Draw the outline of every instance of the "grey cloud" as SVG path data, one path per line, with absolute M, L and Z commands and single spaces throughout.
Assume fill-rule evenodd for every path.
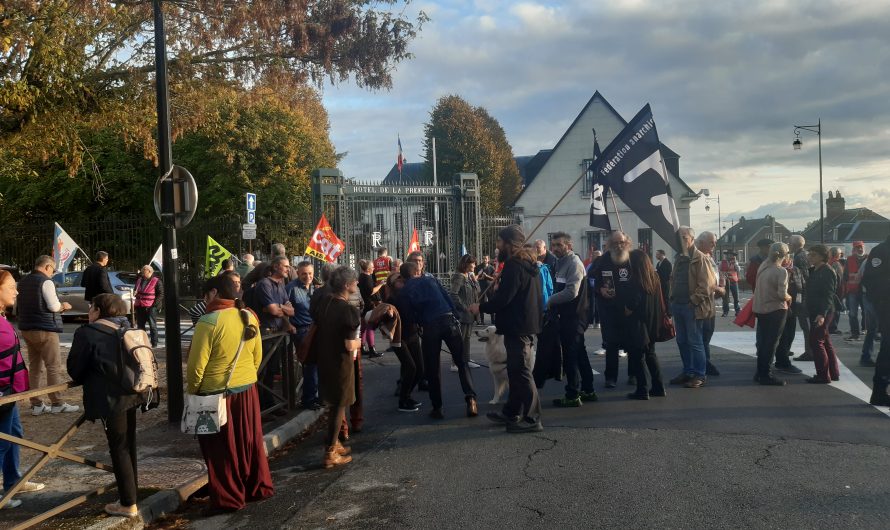
M 338 149 L 351 152 L 342 168 L 363 177 L 382 177 L 395 160 L 395 134 L 400 132 L 409 160 L 419 161 L 423 124 L 437 98 L 453 92 L 487 108 L 502 123 L 517 155 L 552 147 L 593 92 L 598 89 L 627 119 L 650 101 L 663 141 L 681 154 L 682 176 L 694 187 L 719 188 L 727 209 L 744 212 L 750 205 L 766 203 L 755 211 L 775 205 L 777 217 L 813 218 L 819 211 L 817 202 L 795 200 L 818 190 L 818 167 L 815 135 L 803 133 L 804 150 L 792 152 L 792 126 L 824 120 L 823 161 L 826 190 L 846 183 L 852 187 L 890 180 L 890 127 L 890 80 L 890 44 L 885 34 L 890 7 L 881 2 L 826 1 L 806 3 L 760 1 L 706 2 L 702 1 L 638 2 L 637 9 L 586 0 L 553 2 L 552 19 L 560 24 L 561 31 L 538 31 L 535 18 L 518 19 L 515 1 L 447 2 L 426 7 L 434 18 L 411 48 L 418 58 L 399 66 L 391 92 L 369 93 L 347 86 L 327 90 L 326 103 L 348 99 L 356 104 L 331 109 L 332 133 Z M 486 29 L 482 16 L 490 16 L 496 29 Z M 884 208 L 878 196 L 865 196 Z

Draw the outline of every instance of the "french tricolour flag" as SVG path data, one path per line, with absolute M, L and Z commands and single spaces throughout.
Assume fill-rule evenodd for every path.
M 400 137 L 396 137 L 398 138 L 398 149 L 397 164 L 398 170 L 401 176 L 403 165 L 404 158 L 403 160 L 403 158 L 402 147 L 400 139 Z

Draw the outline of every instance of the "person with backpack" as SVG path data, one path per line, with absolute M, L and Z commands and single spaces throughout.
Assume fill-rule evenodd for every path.
M 67 362 L 68 373 L 75 383 L 83 385 L 83 401 L 86 420 L 101 420 L 104 426 L 115 476 L 119 501 L 105 506 L 105 511 L 110 515 L 133 517 L 137 516 L 137 494 L 136 409 L 145 402 L 144 395 L 134 391 L 125 374 L 121 372 L 123 350 L 118 328 L 129 328 L 127 305 L 119 295 L 103 293 L 93 297 L 88 314 L 89 322 L 75 331 Z

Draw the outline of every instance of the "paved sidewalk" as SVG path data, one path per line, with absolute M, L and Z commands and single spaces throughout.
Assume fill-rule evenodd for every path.
M 145 413 L 137 412 L 137 457 L 140 517 L 137 522 L 104 515 L 103 505 L 117 500 L 116 488 L 37 525 L 38 529 L 83 528 L 131 528 L 177 509 L 182 501 L 206 482 L 206 469 L 196 438 L 181 433 L 179 423 L 170 425 L 167 421 L 167 389 L 162 387 L 161 407 Z M 14 509 L 0 511 L 0 528 L 8 528 L 102 486 L 115 485 L 112 473 L 54 457 L 32 480 L 46 484 L 46 488 L 38 492 L 18 494 L 16 498 L 22 501 L 22 505 Z M 26 439 L 47 445 L 54 444 L 82 413 L 82 387 L 76 387 L 64 393 L 63 398 L 68 403 L 81 406 L 77 413 L 32 415 L 28 402 L 18 402 Z M 266 446 L 269 453 L 284 446 L 287 442 L 299 436 L 320 417 L 321 412 L 297 410 L 264 423 Z M 107 442 L 102 422 L 86 422 L 61 449 L 79 456 L 110 465 Z M 44 453 L 22 447 L 20 471 L 24 474 Z M 165 352 L 161 349 L 157 354 L 161 381 L 166 382 Z M 63 347 L 63 366 L 69 349 Z

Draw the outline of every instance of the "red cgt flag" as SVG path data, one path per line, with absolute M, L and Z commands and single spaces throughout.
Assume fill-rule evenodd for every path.
M 416 228 L 414 228 L 409 246 L 408 253 L 409 254 L 416 251 L 420 251 L 420 247 L 419 243 L 418 234 Z
M 335 262 L 340 254 L 345 250 L 345 243 L 336 236 L 331 227 L 324 214 L 323 214 L 305 250 L 305 254 L 329 262 Z

